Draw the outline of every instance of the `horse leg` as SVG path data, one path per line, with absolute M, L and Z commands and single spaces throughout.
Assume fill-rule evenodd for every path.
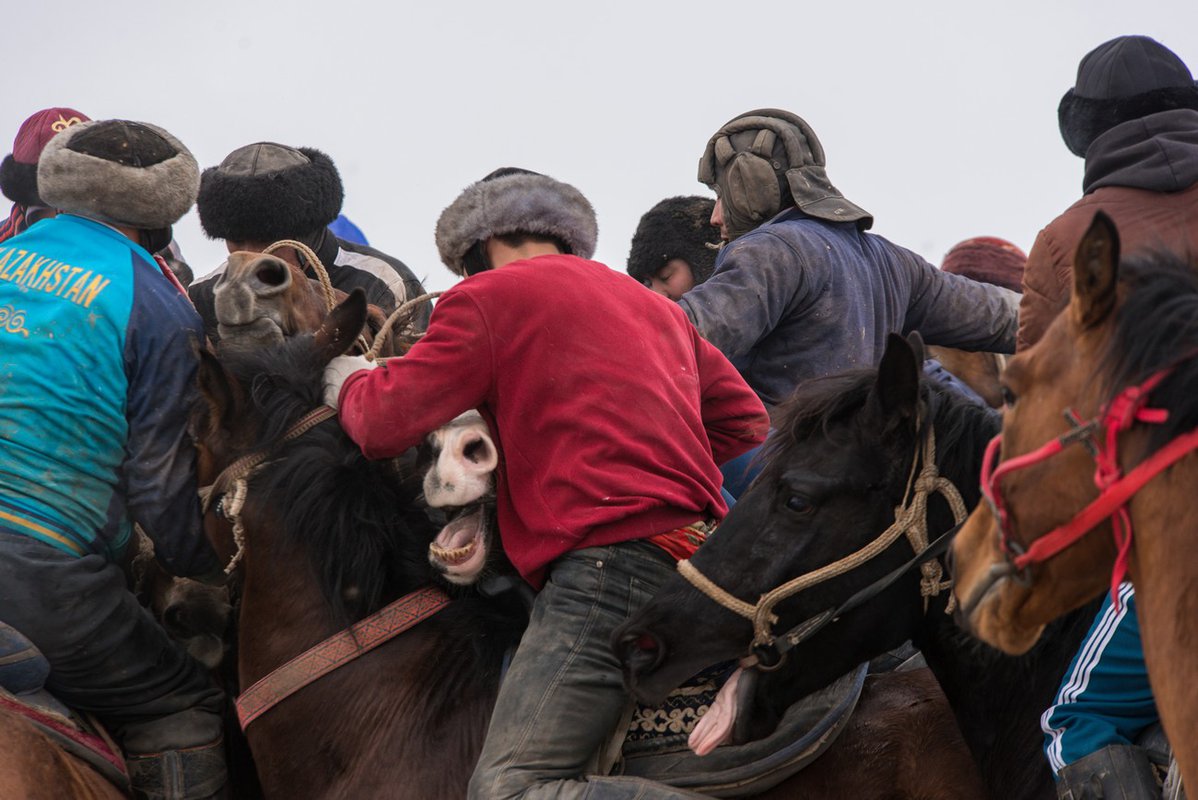
M 868 676 L 860 701 L 846 728 L 826 753 L 794 777 L 757 797 L 761 800 L 839 800 L 846 797 L 858 800 L 970 800 L 986 796 L 977 768 L 961 735 L 952 712 L 936 680 L 928 669 Z

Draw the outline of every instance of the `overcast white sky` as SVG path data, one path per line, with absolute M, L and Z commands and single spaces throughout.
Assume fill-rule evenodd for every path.
M 8 74 L 0 116 L 0 148 L 7 154 L 19 123 L 37 108 L 68 104 L 96 118 L 119 117 L 156 122 L 181 138 L 206 168 L 240 145 L 266 139 L 325 150 L 339 166 L 346 188 L 345 212 L 365 230 L 373 245 L 407 262 L 430 288 L 446 288 L 455 280 L 438 260 L 432 234 L 438 214 L 469 183 L 501 165 L 540 170 L 577 186 L 597 208 L 600 230 L 597 259 L 622 270 L 639 216 L 663 196 L 708 192 L 694 177 L 707 138 L 726 120 L 753 107 L 779 106 L 805 117 L 825 144 L 829 176 L 845 195 L 876 215 L 875 231 L 937 262 L 956 241 L 979 234 L 1003 236 L 1028 249 L 1038 229 L 1079 196 L 1083 163 L 1067 151 L 1057 131 L 1056 108 L 1086 51 L 1117 34 L 1153 35 L 1198 69 L 1198 3 L 1193 0 L 1032 0 L 902 3 L 891 0 L 740 2 L 470 2 L 440 3 L 207 1 L 173 2 L 59 0 L 10 4 L 5 13 Z M 223 245 L 204 239 L 193 211 L 177 227 L 177 237 L 198 276 L 223 259 Z

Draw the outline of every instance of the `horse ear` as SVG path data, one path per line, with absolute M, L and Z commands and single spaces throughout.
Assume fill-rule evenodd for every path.
M 201 393 L 209 408 L 209 417 L 215 426 L 228 429 L 226 421 L 235 419 L 240 415 L 241 397 L 240 389 L 216 356 L 205 348 L 196 347 L 199 360 L 197 380 Z
M 917 364 L 922 365 L 926 358 L 926 353 L 924 344 L 922 337 L 918 331 L 913 331 L 905 338 L 912 351 Z
M 922 372 L 922 340 L 916 333 L 914 343 L 898 334 L 890 333 L 887 340 L 887 345 L 878 369 L 877 381 L 871 392 L 869 402 L 887 426 L 897 420 L 914 420 L 918 408 L 920 379 Z
M 314 335 L 314 347 L 323 364 L 335 357 L 344 354 L 355 342 L 362 332 L 367 319 L 367 305 L 364 291 L 360 288 L 355 288 L 346 299 L 332 309 Z
M 1104 320 L 1114 307 L 1116 296 L 1118 267 L 1120 244 L 1117 230 L 1113 221 L 1103 211 L 1098 211 L 1085 235 L 1081 239 L 1074 258 L 1074 284 L 1070 310 L 1074 320 L 1082 329 L 1090 328 Z

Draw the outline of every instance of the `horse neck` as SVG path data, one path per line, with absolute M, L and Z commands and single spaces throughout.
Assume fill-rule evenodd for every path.
M 1192 555 L 1196 538 L 1193 532 L 1192 492 L 1198 478 L 1198 455 L 1190 455 L 1144 487 L 1130 502 L 1133 533 L 1133 549 L 1129 572 L 1136 589 L 1136 606 L 1145 658 L 1159 713 L 1185 779 L 1198 782 L 1198 683 L 1192 679 L 1198 672 L 1198 636 L 1193 621 L 1198 618 L 1198 583 L 1195 579 Z

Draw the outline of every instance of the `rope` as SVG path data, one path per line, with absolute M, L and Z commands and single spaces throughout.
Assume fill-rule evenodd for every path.
M 424 294 L 407 301 L 401 305 L 388 317 L 375 335 L 374 343 L 364 354 L 367 361 L 376 361 L 379 352 L 392 332 L 392 328 L 397 320 L 406 316 L 410 317 L 413 311 L 420 306 L 440 296 L 443 293 L 438 291 Z
M 284 239 L 273 243 L 263 250 L 263 254 L 269 254 L 284 247 L 290 247 L 298 251 L 309 263 L 316 274 L 326 302 L 326 310 L 330 311 L 336 306 L 335 293 L 329 275 L 325 267 L 314 251 L 307 244 L 291 239 Z
M 677 566 L 678 572 L 698 589 L 718 604 L 731 611 L 749 620 L 754 620 L 758 607 L 735 597 L 721 588 L 704 575 L 686 559 L 678 562 Z M 771 622 L 776 622 L 778 618 L 774 617 Z
M 243 557 L 245 549 L 245 530 L 240 515 L 248 493 L 248 485 L 245 478 L 238 478 L 234 483 L 231 490 L 224 498 L 222 502 L 224 516 L 232 522 L 234 542 L 236 546 L 236 551 L 224 569 L 226 575 L 231 574 Z

